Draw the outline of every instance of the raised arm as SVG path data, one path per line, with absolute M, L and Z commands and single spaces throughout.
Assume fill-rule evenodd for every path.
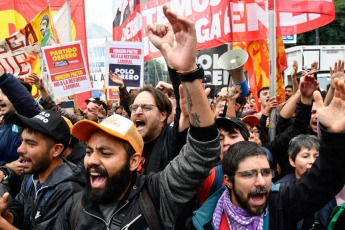
M 3 92 L 8 98 L 13 105 L 17 112 L 17 113 L 27 117 L 32 117 L 38 114 L 41 110 L 38 104 L 34 99 L 29 91 L 21 84 L 19 80 L 15 78 L 12 74 L 6 73 L 4 71 L 2 67 L 0 65 L 0 88 Z
M 330 87 L 326 95 L 324 102 L 325 105 L 328 106 L 332 100 L 332 99 L 334 95 L 335 88 L 334 79 L 337 78 L 344 80 L 345 79 L 344 70 L 344 61 L 339 60 L 338 62 L 335 62 L 334 66 L 334 70 L 331 66 L 330 69 L 331 80 Z
M 291 71 L 291 78 L 293 90 L 293 94 L 295 94 L 297 91 L 299 87 L 299 85 L 297 79 L 298 64 L 296 60 L 295 61 L 294 59 L 293 64 Z
M 159 175 L 160 214 L 164 219 L 164 224 L 167 229 L 173 228 L 173 225 L 185 204 L 196 195 L 197 191 L 213 166 L 215 166 L 219 159 L 220 149 L 219 136 L 215 122 L 214 117 L 203 89 L 201 79 L 203 76 L 203 68 L 196 65 L 196 34 L 194 24 L 186 18 L 179 16 L 164 6 L 163 11 L 165 15 L 171 24 L 176 38 L 176 45 L 173 47 L 167 46 L 163 46 L 163 52 L 168 61 L 171 68 L 178 70 L 182 83 L 182 87 L 180 87 L 181 98 L 187 102 L 189 115 L 189 120 L 191 124 L 187 138 L 187 143 L 182 149 L 179 155 L 173 159 Z
M 320 132 L 320 154 L 308 172 L 302 175 L 301 179 L 297 180 L 281 191 L 283 206 L 287 210 L 285 217 L 295 221 L 302 219 L 318 210 L 340 191 L 344 185 L 345 173 L 344 165 L 345 163 L 345 158 L 344 154 L 345 148 L 344 138 L 345 134 L 345 89 L 344 82 L 335 78 L 335 91 L 333 99 L 329 106 L 325 107 L 321 95 L 318 91 L 314 91 L 314 99 L 317 106 L 317 110 Z

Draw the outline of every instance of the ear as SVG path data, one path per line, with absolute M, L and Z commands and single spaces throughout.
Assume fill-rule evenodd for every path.
M 161 116 L 160 120 L 163 124 L 164 122 L 167 117 L 167 112 L 166 111 L 162 111 L 161 113 L 160 111 Z
M 52 148 L 52 157 L 55 158 L 59 157 L 59 155 L 62 155 L 62 152 L 64 148 L 64 145 L 59 143 L 57 144 L 55 144 Z
M 229 176 L 225 174 L 224 175 L 224 179 L 228 188 L 231 189 L 233 188 L 233 184 Z
M 135 171 L 139 165 L 141 161 L 141 157 L 142 158 L 140 153 L 135 153 L 131 156 L 130 161 L 130 165 L 129 167 L 130 171 Z
M 291 166 L 295 168 L 295 166 L 296 168 L 295 163 L 291 157 L 289 155 L 289 161 Z

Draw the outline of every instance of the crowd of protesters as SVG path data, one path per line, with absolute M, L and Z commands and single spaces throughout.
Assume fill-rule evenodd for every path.
M 317 62 L 313 63 L 309 72 L 297 73 L 298 63 L 294 61 L 291 76 L 292 85 L 285 86 L 285 103 L 278 105 L 276 98 L 269 95 L 269 86 L 259 89 L 257 104 L 242 73 L 228 70 L 235 86 L 222 89 L 210 103 L 201 81 L 204 76 L 203 67 L 196 62 L 196 30 L 193 22 L 173 12 L 165 5 L 162 10 L 170 24 L 147 25 L 147 33 L 150 41 L 162 54 L 168 67 L 170 82 L 159 82 L 157 86 L 145 86 L 141 89 L 128 91 L 120 75 L 110 71 L 108 79 L 119 85 L 120 105 L 114 108 L 98 98 L 90 98 L 84 111 L 71 112 L 63 109 L 50 96 L 41 79 L 35 74 L 28 75 L 26 83 L 0 69 L 0 110 L 2 117 L 0 133 L 0 229 L 10 230 L 15 229 L 151 229 L 265 229 L 345 229 L 344 201 L 345 197 L 345 86 L 344 61 L 336 61 L 330 72 L 331 82 L 327 92 L 320 92 L 316 78 Z M 269 118 L 274 111 L 276 133 L 273 138 L 268 138 Z M 41 101 L 35 101 L 30 93 L 33 84 L 41 91 Z

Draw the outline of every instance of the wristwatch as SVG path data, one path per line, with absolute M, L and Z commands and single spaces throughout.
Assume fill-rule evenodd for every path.
M 197 69 L 194 70 L 194 71 L 182 74 L 179 75 L 181 80 L 181 82 L 191 82 L 195 80 L 196 79 L 202 79 L 204 76 L 204 70 L 201 64 L 197 64 Z

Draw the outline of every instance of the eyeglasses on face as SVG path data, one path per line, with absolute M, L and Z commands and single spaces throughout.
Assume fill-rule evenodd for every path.
M 262 177 L 266 179 L 270 179 L 274 178 L 275 174 L 275 170 L 268 168 L 264 168 L 266 169 L 261 169 L 260 173 L 258 170 L 255 170 L 257 169 L 242 171 L 243 172 L 238 172 L 234 173 L 237 174 L 243 178 L 246 179 L 256 179 L 259 173 L 261 174 Z
M 223 104 L 217 104 L 216 108 L 217 107 L 219 109 L 224 109 L 225 105 Z
M 133 104 L 129 106 L 130 111 L 132 112 L 136 112 L 139 107 L 144 111 L 148 111 L 152 110 L 153 107 L 158 107 L 152 104 Z

